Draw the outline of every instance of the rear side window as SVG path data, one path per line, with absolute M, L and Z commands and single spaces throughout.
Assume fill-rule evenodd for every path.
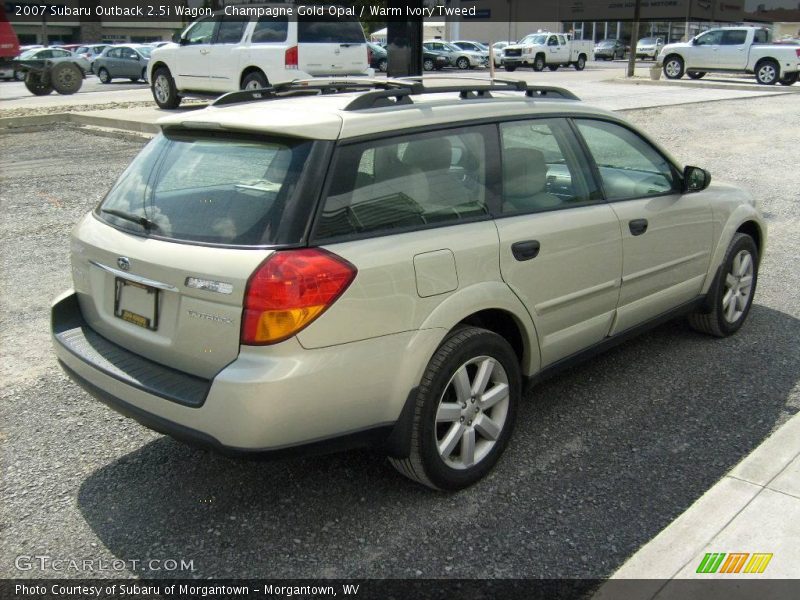
M 288 34 L 288 18 L 285 16 L 277 17 L 261 17 L 257 22 L 251 37 L 251 42 L 256 43 L 285 42 Z
M 455 223 L 462 220 L 478 218 L 488 214 L 486 176 L 487 172 L 486 139 L 483 129 L 471 128 L 460 130 L 402 137 L 341 147 L 332 170 L 333 177 L 314 236 L 320 240 L 357 236 L 366 236 Z
M 741 45 L 745 44 L 747 37 L 747 30 L 727 30 L 723 32 L 721 43 L 723 45 Z
M 603 187 L 608 200 L 621 200 L 661 195 L 678 191 L 678 179 L 670 162 L 650 144 L 627 128 L 613 123 L 581 119 L 575 121 L 593 157 L 601 175 Z
M 99 208 L 99 216 L 118 227 L 137 233 L 146 232 L 145 227 L 136 222 L 141 216 L 156 224 L 149 230 L 151 235 L 170 239 L 234 245 L 268 245 L 276 242 L 286 205 L 291 201 L 304 164 L 313 142 L 282 139 L 268 139 L 240 136 L 228 138 L 198 134 L 176 134 L 168 132 L 157 137 L 141 152 L 119 179 Z
M 224 17 L 218 28 L 216 43 L 223 44 L 232 44 L 240 42 L 246 26 L 248 22 L 247 18 L 237 17 Z
M 754 43 L 769 43 L 769 33 L 765 30 L 756 30 L 754 36 Z
M 299 16 L 298 21 L 298 42 L 303 43 L 339 43 L 362 44 L 366 42 L 363 30 L 358 21 L 341 19 L 331 16 Z

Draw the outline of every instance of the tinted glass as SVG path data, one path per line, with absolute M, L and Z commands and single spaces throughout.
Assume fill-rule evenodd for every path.
M 577 206 L 602 201 L 602 197 L 585 168 L 581 166 L 572 141 L 573 135 L 564 120 L 542 119 L 501 124 L 503 168 L 503 201 L 502 208 L 504 213 L 532 212 Z
M 354 20 L 339 19 L 335 17 L 315 16 L 300 16 L 298 20 L 298 42 L 303 43 L 365 43 L 365 36 L 360 24 Z
M 747 30 L 731 30 L 729 31 L 724 31 L 722 37 L 721 44 L 726 45 L 742 45 L 746 42 L 747 36 Z
M 255 43 L 282 42 L 286 41 L 288 32 L 288 18 L 284 16 L 279 17 L 261 17 L 256 24 L 250 40 Z
M 149 219 L 156 224 L 151 234 L 173 239 L 240 245 L 257 245 L 273 243 L 277 236 L 284 209 L 291 197 L 313 142 L 256 139 L 247 137 L 225 138 L 169 134 L 158 135 L 136 158 L 115 184 L 100 208 L 101 217 L 119 227 L 139 233 L 144 231 L 140 225 L 102 211 L 110 209 Z
M 769 33 L 765 30 L 757 30 L 754 35 L 754 43 L 768 43 L 769 39 Z
M 248 20 L 240 17 L 225 17 L 221 22 L 218 29 L 216 43 L 224 44 L 231 43 L 237 43 L 241 41 Z
M 486 147 L 484 135 L 478 128 L 401 137 L 390 140 L 345 146 L 339 150 L 333 171 L 334 179 L 328 193 L 316 231 L 316 238 L 324 240 L 356 235 L 365 235 L 449 224 L 487 214 L 486 161 Z
M 618 200 L 660 195 L 678 190 L 678 182 L 672 167 L 665 157 L 648 143 L 630 130 L 619 125 L 602 121 L 577 120 L 578 127 L 599 169 L 606 197 L 610 200 Z

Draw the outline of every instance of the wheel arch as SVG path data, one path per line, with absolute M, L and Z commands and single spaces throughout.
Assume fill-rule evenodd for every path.
M 244 79 L 249 75 L 253 73 L 259 73 L 263 75 L 269 86 L 269 79 L 265 72 L 259 67 L 254 65 L 250 65 L 243 69 L 239 79 L 239 88 L 241 89 L 243 85 Z
M 158 68 L 166 68 L 171 73 L 169 67 L 165 62 L 161 61 L 157 61 L 151 64 L 146 67 L 148 71 L 148 78 L 151 82 L 153 78 L 152 75 Z
M 747 205 L 740 205 L 728 218 L 727 222 L 723 224 L 722 232 L 713 251 L 713 255 L 709 265 L 709 270 L 701 292 L 706 294 L 711 286 L 733 238 L 737 233 L 743 233 L 752 237 L 757 245 L 759 263 L 762 261 L 766 246 L 767 230 L 765 223 L 754 207 Z

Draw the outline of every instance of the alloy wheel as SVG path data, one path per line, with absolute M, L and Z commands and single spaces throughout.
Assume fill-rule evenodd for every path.
M 170 87 L 169 82 L 166 76 L 162 74 L 157 77 L 154 86 L 154 92 L 158 101 L 161 103 L 165 103 L 168 101 L 170 93 Z
M 675 60 L 669 60 L 664 67 L 665 74 L 669 77 L 677 77 L 680 72 L 681 68 L 679 61 Z
M 478 464 L 491 452 L 503 430 L 508 412 L 510 392 L 507 373 L 499 361 L 487 356 L 478 356 L 464 363 L 454 374 L 441 396 L 436 415 L 436 445 L 441 459 L 451 468 L 463 470 Z
M 746 250 L 740 250 L 733 259 L 730 272 L 725 277 L 725 290 L 722 300 L 722 307 L 725 320 L 729 323 L 734 323 L 739 319 L 747 308 L 752 294 L 754 263 L 752 255 Z

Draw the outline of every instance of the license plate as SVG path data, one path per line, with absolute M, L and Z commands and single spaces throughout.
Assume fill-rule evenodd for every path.
M 159 289 L 118 277 L 115 281 L 115 294 L 114 315 L 125 321 L 143 328 L 155 331 L 158 326 Z

